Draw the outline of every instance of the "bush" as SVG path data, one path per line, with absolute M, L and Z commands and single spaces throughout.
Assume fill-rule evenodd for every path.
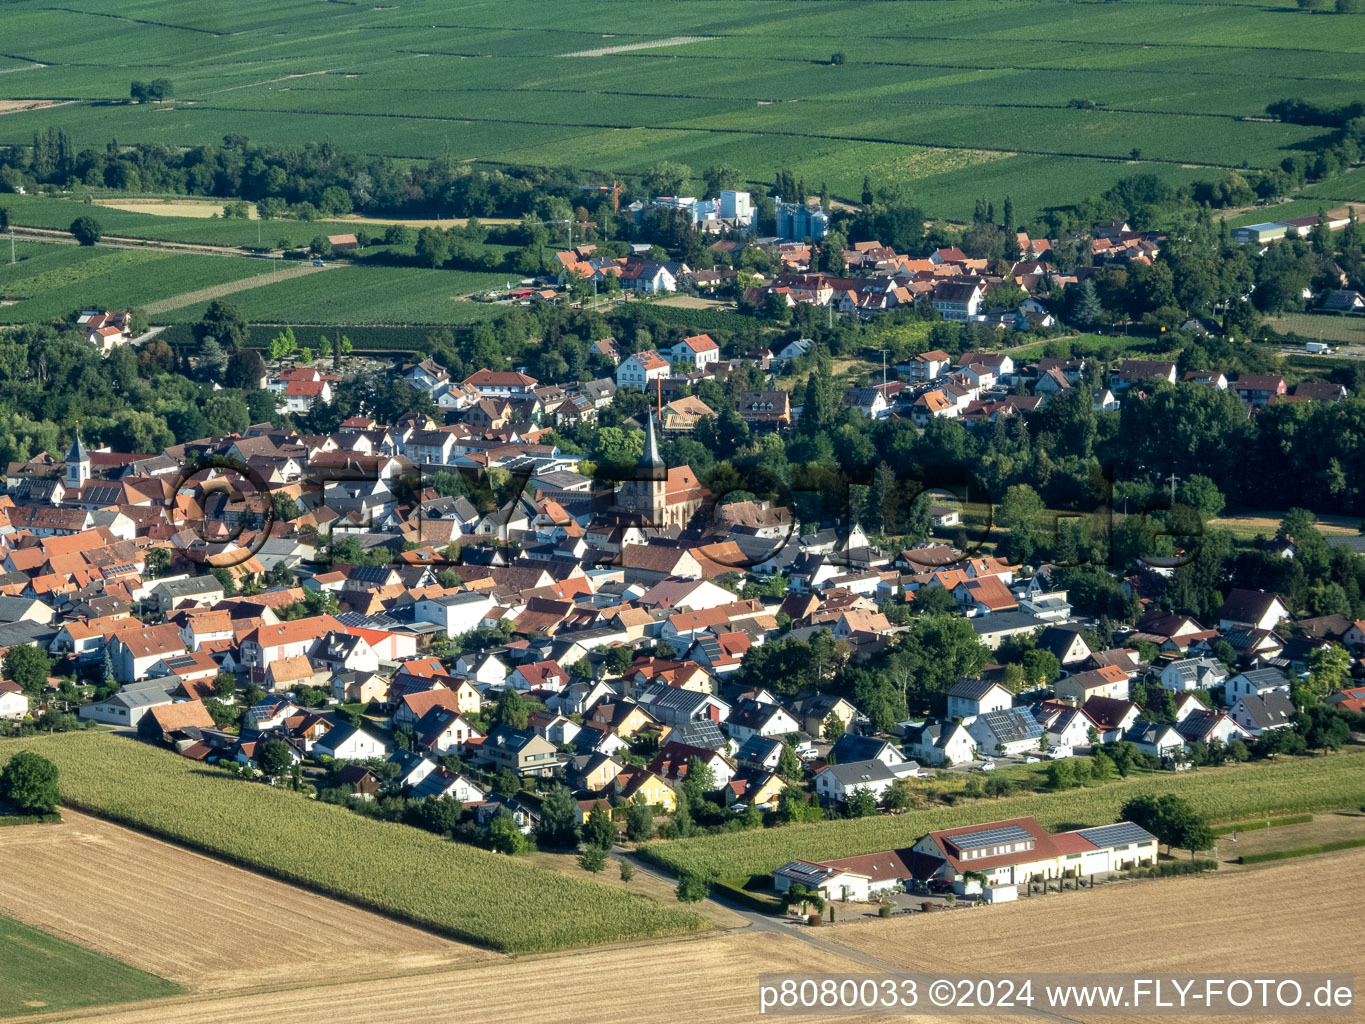
M 58 769 L 49 759 L 27 750 L 13 755 L 0 773 L 0 798 L 5 800 L 23 814 L 32 815 L 49 815 L 54 811 L 60 798 L 58 786 Z
M 888 918 L 891 916 L 892 910 L 890 906 L 886 905 L 882 905 L 878 911 L 878 916 L 882 918 Z

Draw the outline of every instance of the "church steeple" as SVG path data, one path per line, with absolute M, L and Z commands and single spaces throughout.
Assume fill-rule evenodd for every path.
M 65 482 L 68 489 L 78 489 L 91 478 L 91 460 L 77 430 L 74 440 L 66 456 L 66 465 Z

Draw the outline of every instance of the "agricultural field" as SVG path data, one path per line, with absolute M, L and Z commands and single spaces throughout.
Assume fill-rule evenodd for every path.
M 0 829 L 0 856 L 7 868 L 0 876 L 0 912 L 98 953 L 121 958 L 133 966 L 198 993 L 222 992 L 293 980 L 305 972 L 363 970 L 378 956 L 394 971 L 496 962 L 500 954 L 457 942 L 223 862 L 103 820 L 66 809 L 63 825 Z M 53 859 L 101 866 L 97 872 L 51 871 Z M 146 898 L 127 899 L 133 891 L 144 891 Z
M 789 825 L 777 829 L 650 843 L 642 851 L 653 862 L 671 871 L 708 870 L 726 878 L 765 873 L 791 859 L 821 860 L 905 847 L 927 831 L 1019 816 L 1034 816 L 1047 828 L 1077 828 L 1114 822 L 1123 803 L 1140 794 L 1177 793 L 1211 821 L 1245 820 L 1256 816 L 1360 806 L 1365 800 L 1365 749 L 1331 755 L 1225 767 L 1179 774 L 1165 773 L 1130 776 L 1101 787 L 994 799 L 959 801 L 956 806 L 860 819 Z
M 1353 973 L 1358 955 L 1351 943 L 1322 940 L 1354 929 L 1365 890 L 1365 851 L 1354 850 L 1297 862 L 1244 871 L 1111 885 L 1089 892 L 1056 894 L 978 910 L 883 920 L 867 918 L 809 930 L 717 932 L 707 937 L 560 954 L 550 965 L 536 957 L 436 970 L 395 981 L 377 960 L 378 977 L 302 976 L 262 991 L 198 996 L 183 1010 L 171 1004 L 105 1010 L 101 1024 L 160 1024 L 171 1015 L 226 1024 L 250 1024 L 266 1015 L 277 1024 L 313 1024 L 321 1005 L 344 1008 L 344 1019 L 370 1024 L 447 1024 L 455 1007 L 475 1005 L 488 1019 L 570 1024 L 591 1020 L 607 1024 L 675 1020 L 685 1005 L 687 1019 L 701 1023 L 759 1021 L 758 974 L 765 972 L 842 972 L 866 974 L 898 969 L 959 974 L 997 973 L 1005 962 L 1009 973 L 1089 971 L 1207 973 L 1209 963 L 1236 964 L 1239 970 L 1285 971 L 1288 963 L 1304 969 Z M 594 984 L 562 985 L 543 992 L 547 966 L 563 977 L 644 979 L 626 987 Z M 1018 1016 L 975 1014 L 955 1017 L 964 1024 L 1008 1024 Z M 1120 1019 L 1074 1011 L 1066 1019 L 1091 1024 Z M 1279 908 L 1311 905 L 1312 915 L 1279 912 Z M 1199 921 L 1199 941 L 1189 942 L 1190 921 Z M 811 1022 L 849 1018 L 813 1015 Z M 1323 885 L 1323 870 L 1331 872 L 1332 885 Z M 1294 1018 L 1264 1017 L 1274 1024 Z M 877 1021 L 909 1018 L 867 1017 Z
M 15 247 L 18 262 L 0 266 L 0 323 L 29 323 L 64 318 L 83 308 L 125 309 L 138 307 L 187 292 L 267 274 L 271 265 L 261 260 L 239 257 L 80 247 L 72 245 L 19 242 Z
M 0 742 L 0 760 L 21 749 L 34 749 L 59 765 L 64 806 L 89 811 L 274 876 L 498 951 L 524 953 L 700 930 L 710 924 L 694 913 L 464 845 L 406 826 L 375 821 L 344 809 L 257 784 L 248 784 L 174 754 L 103 732 L 81 732 Z
M 84 948 L 5 916 L 0 916 L 0 1018 L 130 1002 L 174 995 L 184 991 L 180 986 L 105 955 Z
M 330 221 L 305 222 L 286 220 L 264 222 L 236 219 L 213 219 L 200 216 L 174 216 L 156 212 L 156 206 L 146 206 L 141 212 L 84 202 L 84 195 L 62 198 L 53 196 L 0 194 L 0 205 L 9 209 L 11 222 L 16 226 L 66 231 L 77 217 L 89 215 L 100 224 L 105 236 L 158 240 L 194 244 L 240 247 L 274 247 L 285 241 L 290 246 L 305 245 L 318 235 L 355 232 L 356 226 Z
M 515 281 L 518 275 L 378 266 L 339 266 L 322 272 L 265 285 L 233 296 L 232 301 L 251 323 L 358 324 L 464 324 L 490 318 L 506 311 L 507 306 L 466 301 L 464 297 L 479 291 L 504 287 L 509 280 Z M 157 322 L 190 323 L 200 320 L 208 303 L 198 303 L 162 313 Z
M 957 0 L 952 4 L 883 4 L 869 0 L 741 0 L 725 5 L 672 1 L 651 5 L 647 26 L 625 5 L 565 1 L 548 22 L 535 0 L 474 0 L 454 13 L 440 0 L 368 5 L 252 0 L 224 7 L 181 0 L 142 0 L 116 16 L 87 0 L 60 9 L 21 0 L 7 9 L 7 60 L 47 65 L 0 77 L 0 100 L 73 100 L 44 110 L 16 110 L 0 118 L 0 143 L 28 141 L 36 128 L 63 127 L 81 148 L 119 140 L 177 145 L 212 143 L 231 133 L 278 145 L 323 138 L 368 153 L 420 159 L 448 152 L 460 160 L 570 166 L 610 174 L 639 172 L 660 159 L 733 166 L 747 181 L 770 182 L 780 166 L 845 198 L 859 196 L 863 177 L 900 186 L 934 216 L 962 219 L 979 195 L 1011 195 L 1021 216 L 1093 191 L 1137 169 L 1180 183 L 1240 166 L 1272 166 L 1321 129 L 1261 121 L 1266 104 L 1285 97 L 1334 102 L 1365 83 L 1359 50 L 1365 15 L 1318 15 L 1268 4 L 1160 2 L 1059 5 L 1042 0 Z M 126 105 L 129 81 L 166 76 L 169 69 L 176 97 L 165 104 Z M 119 51 L 127 63 L 89 62 L 92 45 Z

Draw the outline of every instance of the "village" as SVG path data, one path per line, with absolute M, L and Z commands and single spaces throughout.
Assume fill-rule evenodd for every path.
M 458 839 L 517 854 L 533 839 L 601 828 L 612 842 L 688 836 L 701 826 L 775 827 L 790 821 L 896 813 L 914 804 L 916 781 L 965 777 L 968 795 L 1010 793 L 1010 766 L 1045 766 L 1053 789 L 1136 769 L 1170 773 L 1342 743 L 1365 708 L 1365 619 L 1296 615 L 1277 593 L 1232 586 L 1206 621 L 1168 610 L 1144 596 L 1171 568 L 1136 560 L 1109 573 L 1136 611 L 1126 625 L 1078 611 L 1051 567 L 963 549 L 964 504 L 947 496 L 928 507 L 929 536 L 905 548 L 878 546 L 855 518 L 803 522 L 792 507 L 752 498 L 719 502 L 689 465 L 666 465 L 660 447 L 718 416 L 692 389 L 742 369 L 767 387 L 737 394 L 738 417 L 756 435 L 788 433 L 803 413 L 779 378 L 816 343 L 795 339 L 775 352 L 724 353 L 707 333 L 623 356 L 613 337 L 591 345 L 616 374 L 587 382 L 542 382 L 524 372 L 480 369 L 459 380 L 429 357 L 395 371 L 431 411 L 385 423 L 357 414 L 322 436 L 262 424 L 144 454 L 88 448 L 77 434 L 66 452 L 9 464 L 1 507 L 0 644 L 5 650 L 0 712 L 15 734 L 96 727 L 255 779 L 363 809 L 406 801 Z M 1157 835 L 1131 820 L 1054 834 L 1026 818 L 931 832 L 901 850 L 785 865 L 771 874 L 772 899 L 867 901 L 890 888 L 1007 900 L 1028 884 L 1155 866 Z M 969 428 L 1031 414 L 1077 388 L 1098 414 L 1178 381 L 1174 362 L 1123 360 L 1106 369 L 1080 359 L 1019 360 L 994 352 L 933 350 L 895 367 L 895 380 L 845 390 L 843 407 L 865 421 L 957 419 Z M 833 683 L 835 665 L 889 672 L 888 662 L 929 619 L 956 623 L 970 670 L 935 693 L 902 693 L 910 717 L 890 721 Z M 615 484 L 584 473 L 586 456 L 560 449 L 555 428 L 588 425 L 629 395 L 644 439 L 633 469 Z M 1180 383 L 1234 393 L 1249 412 L 1284 402 L 1342 403 L 1345 387 L 1213 370 L 1185 372 Z M 335 372 L 289 359 L 273 364 L 259 382 L 283 414 L 307 415 L 343 381 Z M 87 327 L 98 345 L 127 315 L 92 310 Z M 947 256 L 925 272 L 960 276 L 972 268 Z M 829 665 L 786 679 L 792 659 Z M 964 310 L 974 317 L 981 285 L 972 282 Z

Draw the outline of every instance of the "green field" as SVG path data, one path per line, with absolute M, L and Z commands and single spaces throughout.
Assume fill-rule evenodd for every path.
M 275 246 L 283 240 L 292 246 L 307 245 L 315 236 L 354 232 L 361 224 L 332 221 L 305 222 L 286 220 L 260 222 L 252 220 L 173 216 L 122 210 L 86 203 L 79 199 L 32 195 L 0 194 L 0 205 L 9 209 L 13 223 L 20 226 L 65 231 L 78 216 L 88 215 L 98 221 L 105 235 L 132 238 L 224 246 Z M 383 228 L 371 228 L 373 234 Z
M 270 264 L 258 259 L 20 242 L 15 246 L 19 262 L 0 264 L 0 318 L 0 323 L 26 323 L 63 318 L 83 308 L 126 309 L 204 288 L 270 272 Z
M 407 268 L 340 267 L 234 294 L 230 299 L 252 322 L 319 324 L 463 324 L 490 318 L 506 311 L 508 306 L 462 301 L 460 297 L 515 281 L 515 275 Z M 173 310 L 154 318 L 157 322 L 190 323 L 202 318 L 207 302 Z
M 1324 757 L 1299 758 L 1182 773 L 1138 775 L 1100 787 L 993 799 L 962 800 L 956 806 L 869 818 L 814 823 L 648 844 L 643 851 L 650 860 L 673 872 L 700 870 L 731 878 L 768 873 L 790 859 L 826 860 L 909 846 L 927 831 L 1030 815 L 1051 829 L 1070 829 L 1114 822 L 1123 803 L 1139 794 L 1177 793 L 1211 821 L 1234 821 L 1264 815 L 1360 806 L 1365 799 L 1365 751 L 1357 749 Z
M 78 946 L 4 916 L 0 916 L 0 1018 L 130 1002 L 179 994 L 185 990 L 171 982 L 136 969 L 121 962 Z
M 863 177 L 902 184 L 931 214 L 961 218 L 979 195 L 1011 195 L 1021 216 L 1102 188 L 1137 167 L 1176 182 L 1216 175 L 1218 167 L 1269 166 L 1321 130 L 1256 120 L 1268 103 L 1286 96 L 1336 104 L 1365 90 L 1365 15 L 1310 15 L 1285 4 L 1141 1 L 1119 4 L 1014 0 L 899 3 L 882 0 L 737 0 L 729 4 L 657 0 L 640 19 L 641 4 L 565 1 L 550 16 L 535 0 L 472 0 L 453 9 L 441 0 L 400 0 L 386 5 L 253 0 L 209 6 L 185 0 L 137 0 L 114 14 L 87 0 L 60 7 L 19 0 L 6 5 L 6 62 L 47 64 L 0 75 L 0 98 L 74 100 L 66 105 L 0 117 L 0 142 L 27 142 L 36 128 L 64 127 L 80 148 L 119 140 L 177 145 L 213 143 L 233 132 L 274 145 L 324 140 L 367 153 L 423 159 L 448 151 L 459 159 L 571 166 L 609 173 L 639 172 L 662 158 L 685 162 L 698 172 L 712 163 L 729 164 L 750 181 L 770 181 L 779 166 L 846 197 L 858 196 Z M 169 104 L 124 105 L 130 79 L 172 78 L 176 99 Z M 118 62 L 90 60 L 92 48 L 121 55 Z M 1076 98 L 1097 104 L 1088 110 L 1068 106 Z M 594 56 L 586 51 L 638 47 Z
M 60 768 L 63 803 L 296 883 L 439 930 L 447 935 L 510 953 L 542 951 L 697 930 L 707 925 L 698 915 L 654 900 L 455 842 L 407 826 L 376 821 L 346 809 L 259 784 L 248 783 L 169 752 L 101 732 L 80 732 L 0 742 L 0 762 L 19 749 L 30 749 L 52 759 Z
M 1288 313 L 1266 319 L 1267 326 L 1282 334 L 1292 332 L 1307 340 L 1321 340 L 1356 346 L 1365 346 L 1365 317 L 1306 313 Z

